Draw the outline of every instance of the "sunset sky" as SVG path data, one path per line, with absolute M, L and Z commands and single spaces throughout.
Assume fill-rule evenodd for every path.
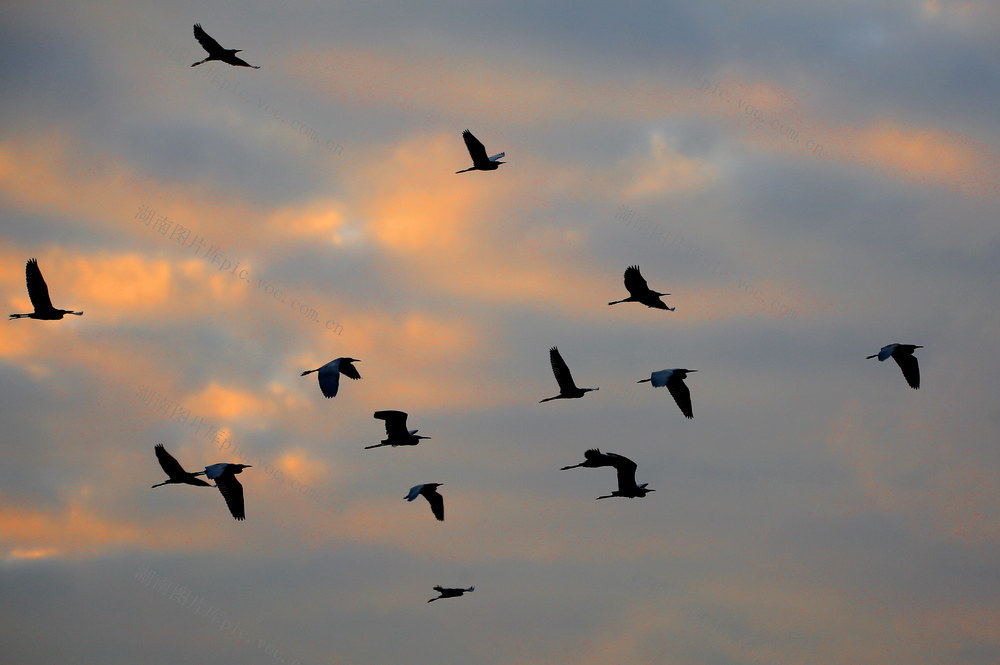
M 23 266 L 35 256 L 57 307 L 84 311 L 61 321 L 3 320 L 0 335 L 0 650 L 6 663 L 452 665 L 996 665 L 1000 660 L 1000 120 L 1000 4 L 973 0 L 549 3 L 255 2 L 5 2 L 0 23 L 0 296 L 8 313 L 30 311 Z M 245 463 L 246 522 L 232 520 L 217 489 L 152 485 L 165 479 L 152 450 L 159 441 L 191 471 L 219 462 Z M 631 457 L 654 493 L 642 499 L 593 500 L 616 488 L 613 469 L 559 471 L 594 447 Z M 385 438 L 373 411 L 407 410 L 410 426 L 433 438 L 414 448 L 362 449 Z M 685 420 L 665 390 L 635 383 L 657 369 L 688 367 L 695 419 Z M 622 272 L 635 263 L 676 312 L 607 303 L 625 297 Z M 340 356 L 358 357 L 362 381 L 343 380 L 336 399 L 323 398 L 312 369 Z M 923 385 L 911 391 L 895 363 L 864 359 L 891 342 L 917 344 Z M 537 401 L 558 393 L 548 359 L 557 345 L 580 386 L 601 388 L 577 400 Z M 454 174 L 472 163 L 460 136 L 467 127 L 506 162 L 498 171 Z M 210 63 L 191 33 L 194 23 L 260 70 Z M 447 519 L 436 522 L 425 501 L 403 501 L 411 485 L 440 481 Z M 476 587 L 475 593 L 427 605 L 434 585 Z

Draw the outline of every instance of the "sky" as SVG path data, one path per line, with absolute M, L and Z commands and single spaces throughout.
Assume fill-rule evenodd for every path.
M 0 12 L 0 296 L 9 312 L 28 312 L 24 262 L 36 257 L 56 306 L 85 312 L 59 321 L 11 320 L 0 328 L 0 641 L 9 663 L 426 664 L 915 665 L 1000 663 L 1000 362 L 994 348 L 1000 327 L 1000 121 L 1000 4 L 972 0 L 668 2 L 606 4 L 499 2 L 10 2 Z M 243 463 L 247 519 L 234 521 L 216 489 L 167 485 L 152 450 L 160 441 L 190 471 L 218 462 Z M 642 499 L 593 500 L 616 488 L 612 469 L 560 470 L 594 447 L 630 457 L 653 492 Z M 428 439 L 416 447 L 363 450 L 385 436 L 373 411 L 401 409 Z M 685 420 L 665 390 L 636 383 L 654 370 L 688 367 L 695 419 Z M 621 275 L 634 264 L 676 311 L 606 303 L 626 296 Z M 323 398 L 311 370 L 339 356 L 358 357 L 361 381 L 343 381 L 336 399 Z M 916 344 L 923 385 L 911 391 L 894 363 L 864 359 L 893 342 Z M 538 401 L 558 392 L 547 356 L 557 345 L 580 386 L 601 388 L 577 400 Z M 191 31 L 194 22 L 260 70 L 209 63 Z M 467 128 L 506 162 L 497 171 L 454 174 L 471 163 L 460 134 Z M 447 519 L 437 522 L 424 501 L 403 501 L 411 485 L 440 482 Z M 435 585 L 476 588 L 470 595 L 428 604 Z

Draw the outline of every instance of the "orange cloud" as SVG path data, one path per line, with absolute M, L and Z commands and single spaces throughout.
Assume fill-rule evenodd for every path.
M 340 46 L 300 53 L 289 60 L 285 71 L 304 87 L 333 97 L 391 106 L 402 105 L 412 113 L 413 107 L 451 117 L 476 117 L 496 125 L 530 125 L 582 119 L 648 120 L 693 113 L 739 121 L 734 127 L 750 142 L 777 151 L 835 159 L 841 162 L 875 168 L 903 180 L 930 183 L 989 198 L 996 197 L 1000 160 L 995 149 L 937 128 L 913 126 L 895 118 L 883 118 L 850 128 L 807 109 L 795 92 L 766 81 L 727 80 L 698 84 L 668 66 L 660 80 L 595 80 L 591 72 L 551 73 L 534 63 L 521 67 L 515 62 L 502 66 L 460 58 L 423 58 L 375 51 L 359 46 Z M 680 85 L 665 85 L 660 81 L 681 81 Z M 644 192 L 642 180 L 634 186 Z
M 268 408 L 270 403 L 265 401 L 246 391 L 235 388 L 222 386 L 212 381 L 201 393 L 191 396 L 186 400 L 195 410 L 205 415 L 228 420 L 241 418 L 245 416 L 263 414 Z

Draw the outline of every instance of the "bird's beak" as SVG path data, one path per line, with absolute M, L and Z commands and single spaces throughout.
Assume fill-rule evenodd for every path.
M 915 345 L 915 348 L 924 348 L 923 346 L 919 345 Z
M 697 372 L 699 370 L 694 369 L 690 369 L 686 371 L 689 373 Z

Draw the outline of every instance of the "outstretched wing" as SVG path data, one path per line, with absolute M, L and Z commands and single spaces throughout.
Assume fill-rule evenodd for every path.
M 463 138 L 474 164 L 478 166 L 490 162 L 483 144 L 467 129 L 463 133 Z
M 442 521 L 444 520 L 444 505 L 443 498 L 435 489 L 432 489 L 421 492 L 428 501 L 432 511 L 437 520 Z
M 156 444 L 154 450 L 158 461 L 161 467 L 170 479 L 175 479 L 183 477 L 187 475 L 187 473 L 175 458 L 166 451 L 163 444 Z
M 627 268 L 624 274 L 624 283 L 631 296 L 638 297 L 648 292 L 648 286 L 646 281 L 641 274 L 638 266 L 634 265 Z
M 424 486 L 424 484 L 419 484 L 411 488 L 408 494 L 405 499 L 412 502 L 416 497 L 420 495 L 420 491 Z
M 553 372 L 560 389 L 562 393 L 573 391 L 577 389 L 569 369 L 558 350 L 556 346 L 550 349 L 550 360 Z
M 216 479 L 216 484 L 225 500 L 228 507 L 232 515 L 236 520 L 241 521 L 245 519 L 243 487 L 232 472 L 225 473 Z
M 620 492 L 625 491 L 630 488 L 636 488 L 635 473 L 638 466 L 633 461 L 621 455 L 613 453 L 606 453 L 612 466 L 616 469 L 617 473 L 618 488 Z
M 26 268 L 26 281 L 29 298 L 35 311 L 43 311 L 52 307 L 47 287 L 39 268 L 36 259 L 33 258 L 27 261 Z
M 505 157 L 505 152 L 502 152 L 495 155 L 489 157 L 489 161 L 491 162 L 495 162 L 500 159 L 504 157 Z
M 912 355 L 905 355 L 903 356 L 893 356 L 895 360 L 901 369 L 905 379 L 910 387 L 914 389 L 919 389 L 920 383 L 920 377 L 918 363 L 917 359 Z
M 399 436 L 405 437 L 409 434 L 406 428 L 407 413 L 394 410 L 385 410 L 383 411 L 378 411 L 374 413 L 374 418 L 382 420 L 385 422 L 387 436 L 391 438 Z
M 601 466 L 614 466 L 615 462 L 614 458 L 616 454 L 610 453 L 602 453 L 598 448 L 586 450 L 584 454 L 586 460 L 592 464 L 595 464 Z
M 210 55 L 218 54 L 225 51 L 220 44 L 205 32 L 202 28 L 200 24 L 195 24 L 193 29 L 195 38 Z
M 352 379 L 357 380 L 362 379 L 358 370 L 351 362 L 344 362 L 342 361 L 338 364 L 340 373 L 345 375 Z
M 693 413 L 690 392 L 684 381 L 677 379 L 674 379 L 665 383 L 671 395 L 683 414 L 689 419 L 693 419 Z
M 328 364 L 320 368 L 318 372 L 318 381 L 322 394 L 328 398 L 332 398 L 337 395 L 339 387 L 339 378 L 342 368 L 332 367 Z

